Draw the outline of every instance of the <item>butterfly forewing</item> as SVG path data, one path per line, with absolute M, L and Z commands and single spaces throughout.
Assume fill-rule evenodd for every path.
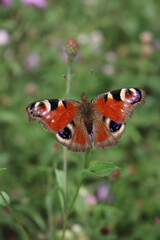
M 38 101 L 30 104 L 27 108 L 27 112 L 30 120 L 37 120 L 44 125 L 47 129 L 48 130 L 52 132 L 57 132 L 63 129 L 66 125 L 70 123 L 77 114 L 77 108 L 78 102 L 71 100 L 65 100 L 52 99 L 48 100 Z
M 136 88 L 125 88 L 123 89 L 117 90 L 110 92 L 105 93 L 98 96 L 92 100 L 92 102 L 94 106 L 95 111 L 96 111 L 106 117 L 116 122 L 123 123 L 125 123 L 127 117 L 131 117 L 132 114 L 135 109 L 139 104 L 143 104 L 144 102 L 144 94 L 145 96 L 144 90 Z
M 127 117 L 131 117 L 131 116 L 137 105 L 144 103 L 144 92 L 142 89 L 134 88 L 125 88 L 127 89 L 122 89 L 102 94 L 93 99 L 92 102 L 94 109 L 94 115 L 97 117 L 94 117 L 93 128 L 93 133 L 94 145 L 98 148 L 105 148 L 109 146 L 116 145 L 120 136 L 124 133 L 126 124 L 125 125 L 126 119 Z

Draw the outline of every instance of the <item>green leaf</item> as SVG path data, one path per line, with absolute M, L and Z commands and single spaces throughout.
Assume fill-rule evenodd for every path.
M 8 170 L 6 169 L 8 168 L 0 168 L 0 177 L 4 172 L 4 171 Z
M 120 169 L 120 168 L 116 166 L 112 163 L 108 162 L 96 161 L 92 161 L 90 164 L 88 169 L 82 169 L 81 175 L 82 173 L 82 178 L 93 177 L 103 177 L 108 176 L 113 172 Z
M 4 199 L 7 201 L 8 204 L 10 204 L 11 201 L 10 198 L 7 193 L 3 191 L 0 192 L 0 205 L 5 206 L 7 205 L 5 202 Z M 3 195 L 3 198 L 2 197 L 1 195 Z M 3 199 L 3 198 L 5 198 Z

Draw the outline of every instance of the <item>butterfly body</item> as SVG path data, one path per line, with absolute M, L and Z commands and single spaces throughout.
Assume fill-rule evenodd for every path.
M 84 93 L 81 96 L 81 100 L 80 102 L 68 99 L 52 99 L 39 101 L 32 103 L 27 107 L 27 111 L 30 120 L 37 120 L 49 131 L 56 134 L 56 139 L 70 150 L 80 152 L 92 147 L 92 140 L 94 141 L 94 145 L 98 148 L 106 148 L 112 145 L 116 145 L 120 136 L 121 136 L 125 129 L 126 122 L 126 118 L 131 116 L 137 105 L 144 103 L 144 90 L 137 88 L 126 88 L 110 92 L 104 93 L 94 98 L 90 102 Z

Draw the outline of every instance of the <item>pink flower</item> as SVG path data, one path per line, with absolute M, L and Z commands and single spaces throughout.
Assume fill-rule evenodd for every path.
M 110 185 L 108 184 L 104 184 L 106 185 L 101 185 L 98 189 L 96 194 L 97 198 L 97 201 L 100 202 L 104 200 L 108 197 L 110 189 Z
M 60 53 L 61 60 L 62 59 L 66 61 L 68 61 L 68 56 L 65 50 L 62 50 Z
M 5 6 L 8 6 L 12 4 L 13 2 L 13 0 L 1 0 L 1 4 Z
M 28 70 L 38 67 L 40 63 L 40 59 L 38 55 L 34 53 L 30 53 L 26 58 L 24 61 L 24 67 Z
M 155 220 L 155 224 L 160 224 L 160 217 L 156 217 Z
M 96 204 L 96 198 L 93 194 L 89 194 L 85 196 L 87 204 L 90 206 L 92 206 Z
M 33 5 L 40 8 L 43 8 L 47 6 L 47 1 L 45 0 L 22 0 L 23 3 L 27 5 Z
M 4 46 L 9 44 L 10 42 L 10 36 L 8 32 L 4 29 L 0 29 L 0 46 Z

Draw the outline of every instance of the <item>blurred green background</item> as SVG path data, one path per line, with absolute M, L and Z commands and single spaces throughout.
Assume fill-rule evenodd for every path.
M 90 100 L 100 93 L 126 87 L 142 87 L 146 92 L 146 101 L 145 105 L 138 107 L 134 113 L 132 119 L 127 120 L 127 128 L 118 145 L 104 150 L 92 149 L 89 158 L 95 160 L 113 162 L 122 169 L 113 173 L 107 178 L 86 180 L 81 188 L 75 209 L 68 223 L 66 239 L 91 240 L 99 240 L 103 239 L 114 240 L 160 240 L 160 123 L 160 69 L 160 1 L 156 0 L 114 0 L 110 1 L 100 0 L 59 1 L 35 0 L 1 0 L 0 9 L 0 168 L 7 168 L 6 172 L 0 177 L 0 190 L 6 192 L 10 197 L 11 201 L 10 205 L 28 233 L 30 239 L 37 240 L 51 239 L 50 234 L 53 234 L 55 240 L 60 239 L 63 219 L 59 197 L 59 192 L 53 168 L 63 169 L 63 148 L 56 140 L 54 136 L 43 129 L 36 121 L 30 122 L 25 110 L 28 104 L 39 99 L 56 98 L 66 98 L 66 81 L 63 77 L 68 67 L 64 47 L 69 38 L 74 38 L 78 41 L 80 48 L 79 53 L 73 64 L 72 84 L 70 94 L 70 99 L 80 100 L 80 94 L 84 91 Z M 24 235 L 12 216 L 9 209 L 0 205 L 0 239 L 25 240 Z M 81 166 L 84 155 L 80 153 L 74 153 L 67 151 L 68 161 L 68 184 L 70 188 L 74 189 L 79 178 Z

